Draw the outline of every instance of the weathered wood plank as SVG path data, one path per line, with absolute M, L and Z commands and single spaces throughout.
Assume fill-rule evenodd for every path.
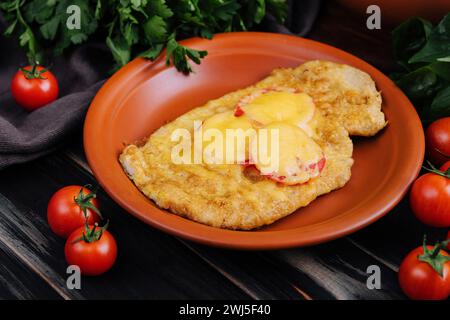
M 422 244 L 423 236 L 427 234 L 428 243 L 433 244 L 439 240 L 444 240 L 448 231 L 447 229 L 443 229 L 427 227 L 414 217 L 409 205 L 407 196 L 403 201 L 384 217 L 370 226 L 350 236 L 350 240 L 357 244 L 361 249 L 366 250 L 375 257 L 380 257 L 385 263 L 391 265 L 396 271 L 401 262 L 408 252 Z
M 51 299 L 61 299 L 63 297 L 39 276 L 33 272 L 30 268 L 17 258 L 11 250 L 2 243 L 0 243 L 0 299 L 41 299 L 44 297 Z
M 91 178 L 65 159 L 51 156 L 25 165 L 18 166 L 0 172 L 0 211 L 0 242 L 11 250 L 19 260 L 50 284 L 65 298 L 71 299 L 94 298 L 153 298 L 157 299 L 172 298 L 181 298 L 226 299 L 249 298 L 249 296 L 195 255 L 177 240 L 152 228 L 147 227 L 124 212 L 101 192 L 99 198 L 105 215 L 111 218 L 111 231 L 116 237 L 119 247 L 119 256 L 116 266 L 104 276 L 92 278 L 83 277 L 81 290 L 68 290 L 65 286 L 66 276 L 65 271 L 67 266 L 64 259 L 63 249 L 64 241 L 51 233 L 46 222 L 46 205 L 52 193 L 63 186 L 73 184 L 95 183 Z
M 179 240 L 232 282 L 239 287 L 254 299 L 292 299 L 311 300 L 312 298 L 309 294 L 309 288 L 302 289 L 292 284 L 290 279 L 274 265 L 266 260 L 263 255 L 257 252 L 249 252 L 218 249 L 196 244 L 181 239 Z M 327 291 L 322 293 L 326 295 Z
M 344 238 L 320 245 L 312 247 L 275 251 L 270 253 L 274 259 L 284 263 L 285 272 L 289 274 L 291 279 L 294 283 L 300 274 L 311 279 L 324 290 L 328 291 L 334 299 L 347 300 L 362 299 L 366 300 L 375 299 L 403 299 L 404 297 L 398 285 L 396 272 L 381 262 L 365 252 Z M 370 290 L 366 285 L 368 278 L 371 273 L 367 273 L 367 268 L 374 265 L 380 268 L 381 289 L 377 290 L 376 289 Z
M 61 275 L 64 269 L 58 270 L 48 264 L 49 256 L 48 248 L 63 250 L 62 245 L 53 237 L 48 238 L 45 234 L 45 221 L 37 216 L 33 211 L 17 207 L 0 193 L 0 246 L 6 249 L 27 267 L 55 290 L 63 299 L 68 299 L 72 297 L 81 298 L 77 291 L 69 291 L 66 287 L 64 278 Z M 0 186 L 8 186 L 5 182 L 9 180 L 0 179 Z

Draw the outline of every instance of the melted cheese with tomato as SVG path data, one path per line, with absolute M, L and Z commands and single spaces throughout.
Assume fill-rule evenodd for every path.
M 251 86 L 232 92 L 194 109 L 166 124 L 152 134 L 142 147 L 131 143 L 124 149 L 119 158 L 124 170 L 140 191 L 160 207 L 179 215 L 207 225 L 223 228 L 248 230 L 266 225 L 286 216 L 307 205 L 320 196 L 346 185 L 351 176 L 353 146 L 349 135 L 372 136 L 384 127 L 386 122 L 381 107 L 381 96 L 369 75 L 355 68 L 326 61 L 311 61 L 294 68 L 282 68 L 274 70 L 269 76 Z M 171 151 L 177 143 L 170 138 L 173 131 L 180 128 L 195 133 L 194 122 L 199 120 L 206 126 L 217 126 L 219 131 L 229 126 L 248 127 L 248 123 L 258 130 L 266 126 L 278 126 L 285 138 L 280 143 L 280 172 L 264 172 L 265 163 L 249 166 L 238 163 L 224 165 L 192 164 L 174 164 L 171 159 Z M 302 176 L 303 183 L 287 184 L 283 176 Z M 239 125 L 231 115 L 245 120 Z M 314 110 L 311 118 L 312 104 Z

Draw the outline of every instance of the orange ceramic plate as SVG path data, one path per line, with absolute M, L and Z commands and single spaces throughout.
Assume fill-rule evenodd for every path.
M 182 43 L 189 47 L 208 50 L 209 54 L 199 66 L 194 66 L 195 73 L 186 76 L 165 65 L 163 56 L 153 63 L 143 59 L 137 59 L 126 65 L 107 81 L 93 100 L 86 118 L 84 133 L 84 144 L 88 161 L 97 179 L 110 196 L 129 212 L 146 223 L 177 236 L 202 243 L 222 247 L 249 249 L 273 249 L 316 244 L 343 236 L 362 228 L 381 217 L 397 204 L 407 191 L 408 187 L 420 170 L 424 152 L 424 138 L 422 126 L 414 108 L 398 87 L 382 73 L 365 62 L 341 50 L 313 41 L 291 36 L 265 33 L 227 33 L 214 36 L 214 40 L 190 39 Z M 383 96 L 383 109 L 389 122 L 388 127 L 372 138 L 354 139 L 354 163 L 351 179 L 344 188 L 320 197 L 307 207 L 303 208 L 271 225 L 255 231 L 234 231 L 215 228 L 191 221 L 161 209 L 139 191 L 124 173 L 118 161 L 118 157 L 125 145 L 144 139 L 163 124 L 208 101 L 229 92 L 249 85 L 268 75 L 272 69 L 279 67 L 293 67 L 311 59 L 322 59 L 348 64 L 367 72 L 372 76 Z

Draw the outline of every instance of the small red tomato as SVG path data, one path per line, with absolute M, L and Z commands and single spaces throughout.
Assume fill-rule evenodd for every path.
M 450 161 L 445 162 L 440 168 L 440 171 L 445 172 L 449 169 L 450 169 Z
M 106 230 L 106 227 L 100 228 L 95 225 L 91 227 L 87 225 L 74 231 L 67 240 L 65 246 L 65 254 L 66 260 L 69 265 L 76 265 L 80 268 L 82 275 L 94 276 L 102 274 L 109 270 L 114 265 L 117 255 L 117 245 L 115 240 L 111 233 Z
M 57 80 L 53 74 L 50 71 L 46 70 L 41 66 L 27 66 L 27 67 L 20 69 L 15 75 L 12 80 L 11 87 L 12 94 L 16 102 L 27 110 L 30 111 L 40 108 L 55 100 L 58 96 L 59 89 Z
M 450 179 L 443 175 L 435 173 L 426 173 L 417 179 L 413 184 L 410 195 L 410 203 L 412 210 L 417 218 L 424 223 L 430 226 L 437 227 L 450 227 Z
M 449 254 L 442 250 L 442 244 L 439 244 L 434 247 L 430 246 L 425 246 L 425 252 L 423 246 L 415 249 L 408 254 L 400 265 L 398 276 L 400 286 L 405 294 L 411 299 L 418 300 L 445 300 L 450 294 L 450 258 Z
M 439 166 L 450 159 L 450 117 L 445 117 L 447 118 L 442 118 L 430 124 L 426 130 L 426 135 L 427 157 L 431 162 L 437 166 Z
M 52 231 L 59 236 L 66 238 L 76 229 L 84 225 L 87 217 L 89 225 L 100 221 L 99 210 L 98 211 L 99 205 L 94 193 L 87 188 L 75 185 L 71 185 L 63 188 L 57 191 L 51 198 L 48 204 L 47 213 L 47 220 Z

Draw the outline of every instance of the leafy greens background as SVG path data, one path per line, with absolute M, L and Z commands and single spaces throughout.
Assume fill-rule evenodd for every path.
M 393 36 L 394 52 L 398 63 L 401 67 L 402 71 L 392 75 L 392 77 L 400 88 L 406 93 L 415 106 L 424 122 L 428 123 L 439 118 L 450 116 L 450 13 L 437 25 L 433 26 L 429 21 L 419 18 L 413 18 L 406 21 L 393 31 Z
M 187 48 L 178 44 L 177 39 L 186 37 L 197 36 L 211 38 L 214 33 L 232 31 L 247 30 L 260 23 L 268 12 L 280 22 L 285 19 L 288 0 L 89 0 L 8 0 L 0 2 L 0 8 L 10 24 L 5 33 L 7 35 L 17 34 L 21 46 L 26 52 L 31 62 L 44 60 L 46 55 L 58 55 L 71 46 L 81 44 L 93 36 L 103 37 L 113 56 L 118 68 L 137 56 L 154 59 L 160 55 L 163 49 L 167 47 L 167 63 L 172 60 L 177 69 L 185 73 L 191 72 L 189 60 L 198 63 L 208 53 Z M 78 5 L 81 11 L 81 29 L 69 30 L 66 26 L 68 15 L 66 11 L 70 5 Z

